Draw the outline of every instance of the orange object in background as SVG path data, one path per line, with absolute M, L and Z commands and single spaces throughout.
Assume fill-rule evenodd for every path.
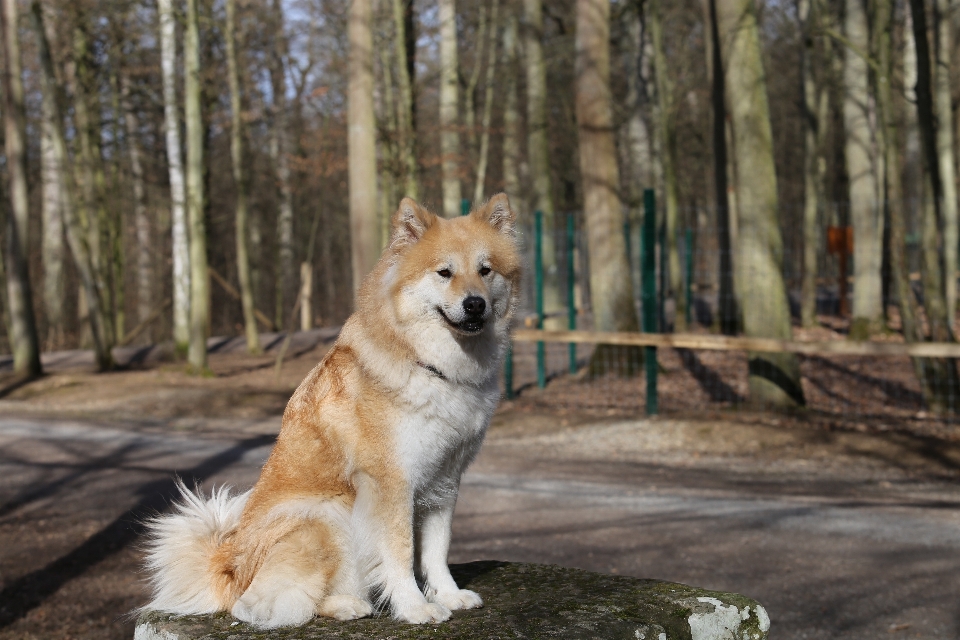
M 845 317 L 849 314 L 847 295 L 848 278 L 847 271 L 847 256 L 853 253 L 853 232 L 851 226 L 829 226 L 827 230 L 827 248 L 829 253 L 839 255 L 839 273 L 838 277 L 840 305 L 839 312 L 840 317 Z

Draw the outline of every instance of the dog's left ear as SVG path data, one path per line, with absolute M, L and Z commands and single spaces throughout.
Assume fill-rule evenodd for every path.
M 471 214 L 481 220 L 485 221 L 500 232 L 511 236 L 515 235 L 515 228 L 516 216 L 515 212 L 511 209 L 508 197 L 505 193 L 499 193 L 491 198 L 485 203 Z

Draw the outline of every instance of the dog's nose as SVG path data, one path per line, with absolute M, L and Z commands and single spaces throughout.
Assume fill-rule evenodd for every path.
M 463 300 L 463 308 L 468 315 L 480 315 L 484 313 L 486 304 L 484 298 L 477 296 L 470 296 Z

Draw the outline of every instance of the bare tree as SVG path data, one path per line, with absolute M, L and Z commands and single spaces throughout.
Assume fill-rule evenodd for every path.
M 185 186 L 176 91 L 176 24 L 171 0 L 157 0 L 160 28 L 161 62 L 164 106 L 164 127 L 170 188 L 171 210 L 173 299 L 173 334 L 176 351 L 181 354 L 186 354 L 190 338 L 190 259 L 187 221 L 185 207 Z
M 363 278 L 372 268 L 379 256 L 379 238 L 377 220 L 377 186 L 373 92 L 372 9 L 370 0 L 351 0 L 348 30 L 350 44 L 349 61 L 348 112 L 349 143 L 350 241 L 354 292 L 358 289 Z
M 461 188 L 459 172 L 460 137 L 458 130 L 458 112 L 459 108 L 458 87 L 458 64 L 456 16 L 454 0 L 439 0 L 440 50 L 440 123 L 441 135 L 443 213 L 449 218 L 460 214 Z
M 19 20 L 16 0 L 4 0 L 0 12 L 4 55 L 3 82 L 3 114 L 5 137 L 5 148 L 11 210 L 7 217 L 6 238 L 4 253 L 8 311 L 15 373 L 22 378 L 32 378 L 42 374 L 39 342 L 33 305 L 28 265 L 28 240 L 29 214 L 27 181 L 25 116 L 18 28 Z
M 474 195 L 473 199 L 476 204 L 483 201 L 490 143 L 490 131 L 494 98 L 494 80 L 496 69 L 498 29 L 499 25 L 499 0 L 492 0 L 487 47 L 487 54 L 483 110 L 481 121 L 481 136 Z
M 637 331 L 638 325 L 626 260 L 625 243 L 622 231 L 623 217 L 618 193 L 619 181 L 609 80 L 610 66 L 609 40 L 610 26 L 610 3 L 606 0 L 578 0 L 576 7 L 576 64 L 575 95 L 587 238 L 591 259 L 590 282 L 594 329 L 598 331 Z M 641 361 L 638 350 L 619 349 L 604 344 L 596 350 L 591 365 L 591 373 L 598 374 L 610 367 L 629 374 Z
M 955 160 L 951 85 L 951 59 L 953 55 L 953 32 L 952 15 L 960 6 L 956 0 L 935 0 L 933 6 L 935 45 L 934 49 L 935 61 L 934 78 L 934 111 L 937 122 L 936 137 L 936 152 L 942 188 L 943 252 L 943 265 L 945 276 L 945 300 L 948 323 L 953 327 L 957 311 L 957 290 L 958 244 L 960 237 L 958 230 L 958 209 Z
M 790 315 L 782 273 L 782 243 L 778 221 L 778 196 L 767 94 L 754 3 L 750 0 L 730 0 L 717 3 L 717 18 L 734 139 L 733 152 L 736 156 L 737 178 L 736 185 L 739 222 L 738 280 L 742 300 L 744 331 L 746 335 L 791 339 Z M 749 356 L 749 381 L 751 402 L 766 406 L 793 406 L 805 404 L 798 362 L 794 354 L 763 354 L 752 352 Z
M 518 102 L 518 68 L 517 43 L 518 21 L 512 10 L 508 7 L 508 15 L 503 32 L 503 57 L 502 66 L 505 76 L 504 80 L 503 145 L 503 166 L 504 190 L 513 202 L 520 203 L 520 164 L 521 160 L 519 123 L 520 117 Z
M 406 11 L 405 0 L 392 0 L 395 56 L 397 63 L 397 84 L 398 88 L 397 105 L 397 143 L 403 174 L 403 186 L 404 196 L 415 199 L 419 198 L 415 141 L 415 133 L 413 129 L 413 95 L 412 86 L 413 80 L 407 62 L 407 44 Z
M 57 79 L 44 25 L 42 9 L 38 0 L 33 0 L 31 11 L 40 60 L 43 116 L 46 128 L 49 132 L 55 171 L 52 176 L 59 188 L 65 234 L 79 274 L 88 309 L 87 318 L 90 325 L 98 368 L 102 371 L 113 368 L 112 348 L 116 334 L 109 330 L 109 316 L 101 282 L 97 277 L 92 254 L 89 245 L 89 237 L 85 234 L 77 212 L 75 191 L 68 170 L 69 160 L 65 139 L 62 103 L 59 95 L 60 85 Z
M 191 270 L 190 335 L 188 361 L 192 371 L 199 373 L 207 369 L 207 350 L 206 341 L 209 331 L 209 285 L 205 221 L 204 216 L 204 128 L 202 116 L 202 106 L 200 68 L 200 44 L 197 0 L 187 0 L 186 30 L 184 44 L 185 112 L 187 145 L 186 164 L 186 202 L 189 225 L 190 266 Z
M 250 266 L 248 241 L 249 231 L 248 188 L 246 173 L 244 167 L 244 128 L 242 116 L 242 99 L 236 46 L 236 0 L 226 0 L 226 27 L 224 35 L 227 60 L 231 103 L 231 156 L 236 197 L 235 227 L 236 255 L 247 348 L 248 352 L 255 354 L 262 351 L 260 343 L 256 317 Z

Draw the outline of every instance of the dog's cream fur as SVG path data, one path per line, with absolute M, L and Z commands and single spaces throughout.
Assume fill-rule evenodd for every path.
M 187 615 L 226 610 L 238 618 L 263 628 L 303 624 L 317 614 L 344 620 L 371 614 L 370 592 L 379 593 L 397 619 L 413 623 L 444 621 L 456 609 L 480 607 L 480 595 L 457 587 L 447 566 L 452 517 L 462 473 L 477 453 L 499 398 L 498 373 L 507 342 L 509 321 L 517 299 L 520 269 L 514 233 L 515 216 L 502 193 L 465 217 L 445 221 L 406 198 L 393 218 L 392 242 L 359 290 L 357 308 L 326 357 L 303 381 L 287 405 L 277 443 L 252 491 L 232 496 L 222 488 L 207 499 L 182 487 L 183 499 L 172 513 L 151 522 L 146 564 L 155 593 L 147 608 Z M 485 310 L 470 314 L 464 301 L 471 296 L 483 298 Z

